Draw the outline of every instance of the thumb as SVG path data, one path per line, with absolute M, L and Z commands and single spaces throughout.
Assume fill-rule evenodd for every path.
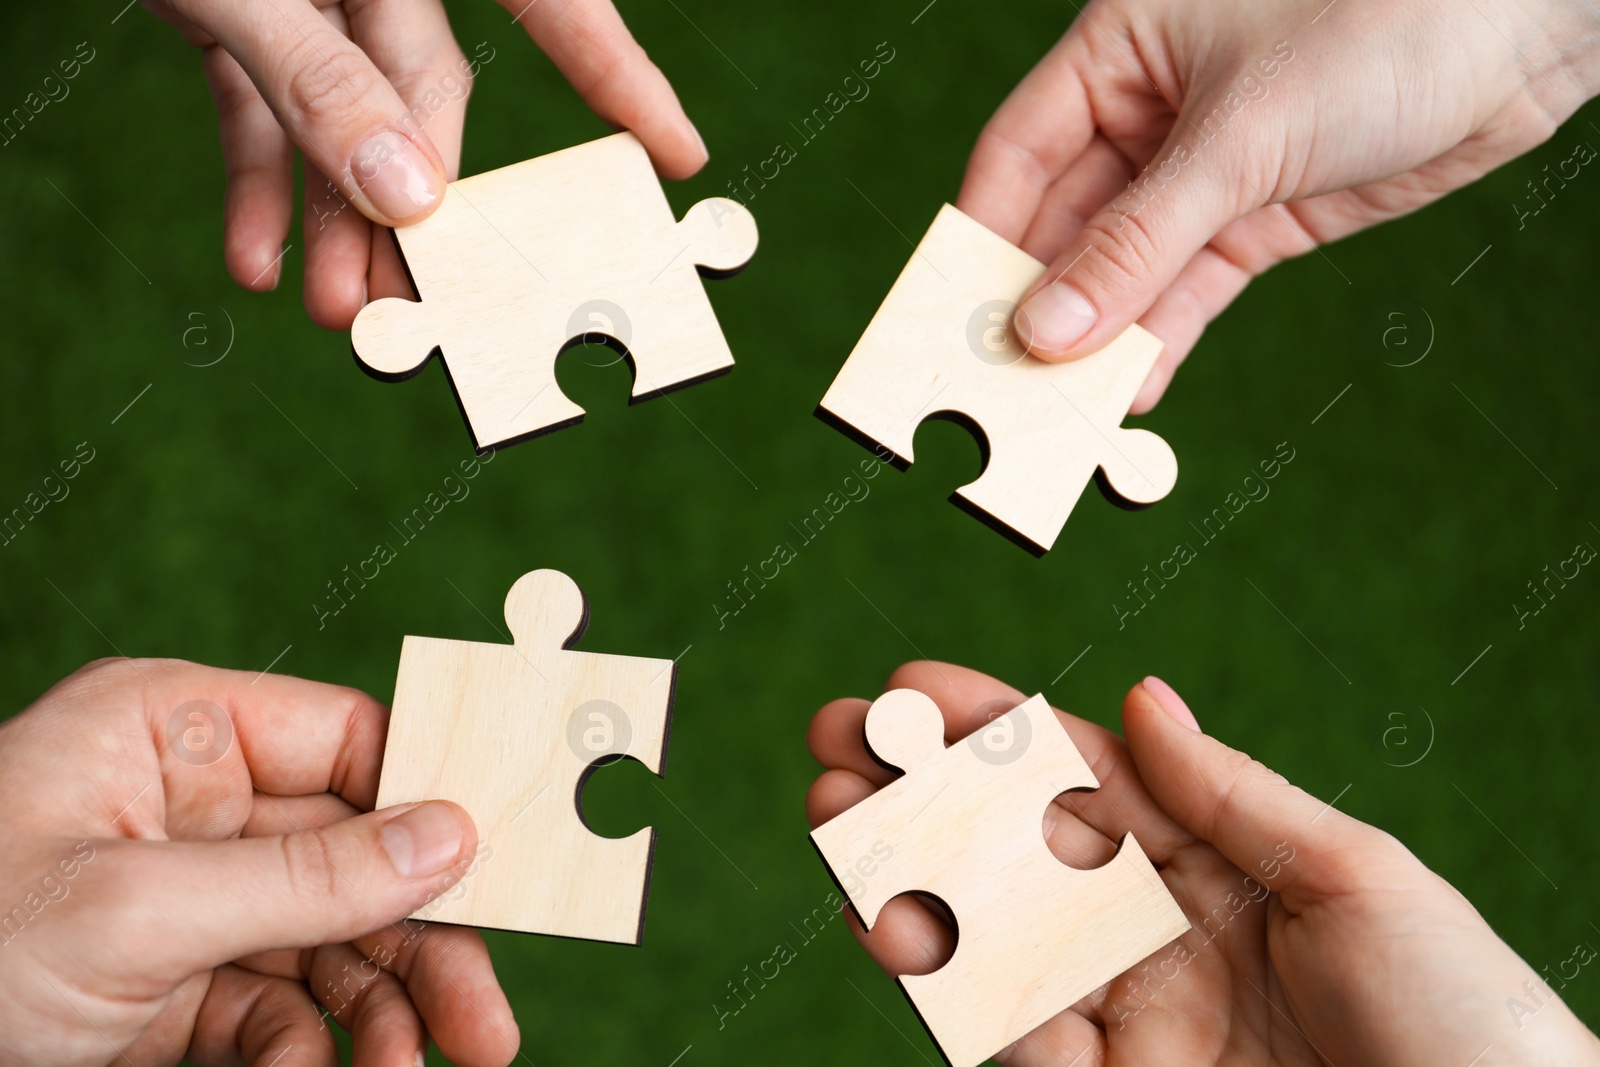
M 1147 311 L 1196 253 L 1225 227 L 1257 204 L 1241 203 L 1240 181 L 1224 179 L 1223 168 L 1203 165 L 1201 153 L 1187 143 L 1194 130 L 1180 118 L 1165 146 L 1119 195 L 1093 215 L 1027 294 L 1015 314 L 1015 333 L 1030 353 L 1049 361 L 1075 359 L 1101 349 Z
M 212 36 L 244 69 L 288 136 L 311 164 L 335 183 L 344 197 L 370 220 L 390 226 L 418 221 L 433 211 L 443 199 L 447 170 L 438 152 L 387 79 L 367 55 L 310 3 L 241 4 L 233 0 L 174 0 L 173 7 Z
M 147 932 L 143 947 L 177 974 L 187 975 L 249 954 L 279 948 L 302 948 L 351 940 L 408 916 L 461 879 L 476 850 L 477 832 L 466 811 L 453 803 L 437 801 L 395 807 L 288 834 L 213 842 L 138 842 L 116 850 L 128 853 L 104 868 L 121 887 L 118 895 L 137 911 Z M 163 969 L 147 956 L 145 966 Z
M 1182 699 L 1158 678 L 1148 678 L 1130 691 L 1123 705 L 1124 733 L 1135 765 L 1156 803 L 1185 829 L 1210 844 L 1239 869 L 1280 894 L 1293 912 L 1344 889 L 1352 854 L 1364 853 L 1373 858 L 1384 843 L 1399 848 L 1392 838 L 1304 792 L 1262 764 L 1204 734 Z

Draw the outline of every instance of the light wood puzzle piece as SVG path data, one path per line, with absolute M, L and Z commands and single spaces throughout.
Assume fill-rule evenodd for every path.
M 1035 696 L 963 741 L 944 747 L 942 714 L 931 698 L 915 690 L 894 690 L 877 699 L 866 716 L 866 741 L 877 759 L 905 772 L 903 776 L 812 832 L 812 839 L 866 927 L 873 927 L 885 903 L 911 890 L 932 894 L 947 905 L 957 922 L 958 940 L 951 961 L 934 973 L 897 979 L 947 1060 L 956 1067 L 977 1065 L 1191 928 L 1131 833 L 1124 836 L 1114 859 L 1098 869 L 1082 870 L 1064 865 L 1050 852 L 1041 828 L 1045 809 L 1061 791 L 1098 788 L 1099 783 L 1041 695 Z M 880 859 L 871 877 L 838 878 L 869 854 Z
M 1163 346 L 1155 337 L 1135 324 L 1099 352 L 1071 363 L 1048 363 L 1025 354 L 1007 327 L 1017 302 L 1044 271 L 1044 265 L 947 204 L 941 210 L 823 398 L 817 414 L 856 439 L 892 451 L 902 469 L 913 460 L 913 438 L 918 425 L 929 418 L 948 418 L 975 432 L 985 455 L 980 478 L 958 489 L 951 500 L 1039 556 L 1052 546 L 1089 478 L 1096 477 L 1126 503 L 1139 507 L 1163 498 L 1176 483 L 1177 463 L 1170 446 L 1153 432 L 1120 426 Z
M 580 819 L 582 787 L 592 768 L 627 756 L 662 774 L 676 671 L 674 661 L 572 651 L 587 622 L 587 605 L 577 585 L 558 570 L 536 570 L 519 578 L 507 595 L 504 614 L 515 643 L 507 645 L 407 636 L 403 643 L 377 803 L 379 807 L 431 799 L 454 800 L 472 815 L 480 836 L 479 863 L 458 886 L 420 910 L 417 917 L 459 924 L 634 944 L 640 940 L 654 839 L 650 827 L 618 840 L 596 836 Z
M 631 132 L 618 134 L 451 183 L 438 210 L 422 222 L 393 231 L 419 300 L 388 298 L 369 303 L 356 317 L 351 336 L 357 360 L 372 376 L 391 381 L 412 377 L 438 352 L 478 450 L 483 451 L 581 421 L 584 411 L 561 392 L 554 375 L 555 358 L 577 338 L 604 339 L 626 355 L 634 372 L 632 403 L 729 371 L 734 361 L 701 282 L 701 274 L 724 276 L 742 268 L 754 254 L 758 237 L 753 217 L 737 200 L 702 199 L 677 222 L 643 146 Z

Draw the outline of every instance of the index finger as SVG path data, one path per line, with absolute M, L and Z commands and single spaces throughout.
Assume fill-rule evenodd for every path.
M 173 660 L 140 662 L 145 679 L 142 702 L 160 753 L 171 806 L 181 798 L 185 784 L 203 787 L 228 775 L 202 776 L 183 773 L 191 769 L 229 771 L 229 761 L 241 761 L 255 790 L 283 797 L 330 792 L 363 811 L 373 809 L 390 713 L 385 705 L 356 689 L 281 675 L 236 671 Z M 192 720 L 197 730 L 209 726 L 218 753 L 185 751 L 185 729 Z M 208 704 L 223 710 L 227 723 L 207 723 Z M 227 730 L 232 735 L 225 749 L 216 732 Z M 186 718 L 198 713 L 200 721 Z
M 966 170 L 956 207 L 1013 244 L 1020 244 L 1049 187 L 1082 155 L 1093 139 L 1096 126 L 1080 68 L 1088 59 L 1075 25 L 1016 87 L 981 131 Z
M 634 38 L 610 0 L 499 0 L 548 56 L 594 112 L 609 123 L 637 134 L 662 177 L 681 180 L 697 172 L 708 159 L 707 151 L 667 79 Z

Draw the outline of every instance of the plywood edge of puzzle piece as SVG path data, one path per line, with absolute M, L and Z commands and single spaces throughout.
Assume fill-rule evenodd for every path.
M 474 333 L 488 332 L 481 323 L 460 321 L 456 301 L 420 282 L 416 261 L 428 256 L 459 262 L 459 288 L 468 293 L 487 294 L 511 277 L 528 292 L 537 292 L 550 281 L 520 248 L 517 236 L 525 231 L 525 214 L 553 214 L 568 200 L 562 189 L 592 189 L 600 172 L 639 199 L 634 215 L 676 220 L 643 145 L 633 133 L 623 132 L 448 183 L 441 207 L 423 221 L 394 230 L 397 247 L 419 299 L 383 298 L 363 306 L 352 327 L 352 347 L 358 364 L 371 375 L 387 382 L 413 377 L 443 345 L 425 339 L 451 336 L 461 347 L 472 348 Z M 760 239 L 754 217 L 744 205 L 726 197 L 712 197 L 698 202 L 661 234 L 684 247 L 661 250 L 662 265 L 638 264 L 633 270 L 665 273 L 677 259 L 713 278 L 737 274 L 753 257 Z M 734 360 L 724 344 L 722 350 L 703 353 L 670 374 L 645 380 L 635 376 L 631 398 L 636 401 L 697 383 L 731 369 Z M 546 417 L 562 426 L 582 418 L 583 409 L 566 400 L 569 411 L 553 411 Z M 582 212 L 562 224 L 579 233 L 595 226 L 595 220 Z M 483 314 L 492 312 L 481 299 L 464 303 Z M 510 440 L 490 440 L 479 447 L 492 447 Z M 537 188 L 539 196 L 520 195 Z M 673 309 L 694 314 L 700 309 Z M 550 352 L 552 368 L 558 352 Z
M 505 616 L 516 642 L 510 645 L 409 636 L 405 637 L 379 790 L 378 806 L 432 799 L 452 800 L 468 810 L 479 830 L 479 853 L 464 880 L 414 912 L 417 919 L 620 943 L 640 943 L 656 836 L 652 826 L 617 839 L 595 836 L 581 819 L 582 786 L 595 766 L 626 755 L 660 775 L 664 766 L 676 667 L 671 660 L 572 651 L 587 622 L 587 604 L 575 583 L 560 571 L 546 570 L 524 574 L 507 594 Z M 630 707 L 627 743 L 579 754 L 571 727 L 574 714 L 550 697 L 554 689 L 569 694 L 612 694 Z
M 985 469 L 978 479 L 956 490 L 955 501 L 1037 555 L 1049 550 L 1095 468 L 1103 470 L 1108 484 L 1124 500 L 1140 507 L 1165 497 L 1177 480 L 1177 459 L 1165 441 L 1150 431 L 1120 426 L 1163 346 L 1155 336 L 1134 323 L 1096 353 L 1070 363 L 1047 363 L 1023 352 L 1007 324 L 1017 302 L 1046 269 L 1044 265 L 947 203 L 939 212 L 819 404 L 817 415 L 863 445 L 888 450 L 901 470 L 914 461 L 914 435 L 928 418 L 952 416 L 978 433 L 985 448 Z M 1067 484 L 1055 475 L 1061 463 L 1093 459 L 1082 484 Z M 1056 396 L 1081 398 L 1060 402 L 1079 408 L 1080 420 L 1063 419 Z M 1019 494 L 1017 485 L 1037 487 Z
M 929 870 L 905 879 L 856 878 L 857 893 L 838 874 L 856 856 L 881 855 L 885 842 L 896 858 L 907 845 L 899 831 L 962 801 L 942 796 L 958 779 L 954 773 L 916 780 L 910 770 L 863 803 L 878 801 L 864 813 L 859 805 L 812 832 L 813 843 L 866 927 L 872 928 L 884 904 L 902 893 L 938 882 L 958 924 L 958 944 L 949 964 L 927 975 L 898 977 L 901 987 L 947 1059 L 956 1067 L 975 1066 L 1191 928 L 1132 834 L 1125 834 L 1113 859 L 1098 869 L 1084 870 L 1063 865 L 1050 854 L 1039 821 L 1023 817 L 1009 830 L 1010 841 L 996 844 L 994 819 L 945 830 L 935 857 L 909 857 Z M 869 749 L 879 761 L 901 769 L 937 767 L 971 742 L 968 738 L 944 748 L 942 715 L 929 696 L 913 690 L 896 690 L 881 696 L 869 712 L 865 728 Z M 1009 736 L 1026 727 L 1047 758 L 1018 769 L 1029 781 L 1008 783 L 1004 797 L 1027 796 L 1024 808 L 1037 804 L 1039 815 L 1060 791 L 1098 787 L 1099 783 L 1041 694 L 1007 713 Z M 1018 902 L 1010 914 L 1029 931 L 996 949 L 984 943 L 984 928 L 969 915 L 963 923 L 962 906 L 987 897 Z M 1037 857 L 1040 862 L 1002 869 L 964 869 L 971 861 L 1006 855 Z M 1071 896 L 1075 907 L 1051 927 L 1061 913 L 1028 907 L 1027 899 L 1059 900 Z M 951 871 L 956 871 L 977 893 L 952 887 Z

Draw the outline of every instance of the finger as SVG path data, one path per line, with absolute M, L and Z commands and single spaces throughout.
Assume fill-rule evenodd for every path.
M 309 317 L 322 328 L 343 332 L 349 329 L 357 313 L 369 298 L 369 281 L 375 233 L 392 242 L 392 230 L 374 224 L 347 200 L 340 188 L 308 160 L 305 166 L 304 210 L 302 229 L 306 247 L 306 267 L 303 279 L 303 302 Z M 323 16 L 339 33 L 350 36 L 345 5 L 333 4 L 322 9 Z
M 197 1017 L 187 1058 L 199 1065 L 244 1063 L 260 1067 L 333 1067 L 339 1062 L 332 1035 L 310 998 L 305 986 L 299 982 L 257 974 L 234 966 L 218 966 Z
M 808 823 L 813 830 L 877 791 L 877 786 L 861 775 L 851 770 L 836 769 L 826 771 L 816 779 L 808 789 L 805 805 Z
M 1158 679 L 1147 679 L 1132 689 L 1123 703 L 1123 721 L 1133 758 L 1156 800 L 1183 828 L 1212 845 L 1241 871 L 1278 893 L 1292 913 L 1351 888 L 1346 882 L 1351 870 L 1362 866 L 1336 862 L 1340 853 L 1359 849 L 1369 854 L 1375 871 L 1387 860 L 1410 856 L 1395 840 L 1305 793 L 1251 758 L 1199 732 L 1185 703 Z
M 481 936 L 476 930 L 406 919 L 382 927 L 352 942 L 361 959 L 398 977 L 440 1051 L 453 1062 L 469 1065 L 508 1062 L 520 1048 L 520 1033 Z M 257 796 L 257 804 L 242 836 L 267 836 L 326 826 L 358 814 L 352 806 L 330 793 L 314 796 L 288 797 Z M 298 978 L 309 977 L 307 953 L 278 950 L 244 957 L 241 962 L 258 971 Z M 477 869 L 470 866 L 463 878 L 472 879 Z M 488 862 L 480 852 L 473 863 Z
M 1138 415 L 1150 411 L 1160 399 L 1179 367 L 1191 351 L 1208 324 L 1232 302 L 1254 276 L 1215 249 L 1214 244 L 1201 249 L 1140 320 L 1142 326 L 1162 340 L 1163 347 L 1158 359 L 1129 409 L 1129 414 Z
M 952 743 L 962 739 L 989 722 L 997 714 L 1002 714 L 1027 700 L 1025 694 L 985 673 L 954 664 L 932 661 L 912 661 L 897 668 L 886 681 L 886 690 L 906 688 L 919 690 L 933 699 L 944 718 L 946 743 Z
M 440 152 L 448 180 L 458 177 L 462 135 L 475 67 L 467 61 L 457 44 L 439 0 L 371 0 L 358 5 L 348 4 L 350 37 L 363 49 L 396 90 L 410 111 L 415 127 L 424 131 Z M 391 232 L 376 226 L 370 230 L 366 300 L 388 297 L 413 298 L 414 293 Z
M 196 1021 L 213 980 L 214 972 L 206 971 L 190 976 L 165 996 L 158 1012 L 131 1043 L 121 1046 L 122 1058 L 109 1062 L 140 1064 L 174 1064 L 184 1059 L 196 1027 Z
M 843 698 L 826 704 L 813 718 L 807 732 L 807 745 L 812 754 L 825 768 L 850 770 L 866 779 L 879 789 L 899 776 L 883 766 L 868 753 L 865 741 L 864 725 L 870 702 L 857 698 Z
M 865 929 L 853 909 L 846 911 L 846 922 L 857 940 L 880 967 L 891 976 L 930 974 L 945 966 L 953 956 L 957 941 L 955 928 L 923 898 L 908 893 L 892 898 L 881 907 L 875 924 L 871 930 Z
M 1063 793 L 1044 814 L 1048 842 L 1060 860 L 1086 869 L 1106 862 L 1125 833 L 1133 833 L 1144 852 L 1159 867 L 1175 852 L 1195 839 L 1162 810 L 1142 782 L 1123 741 L 1109 729 L 1057 710 L 1056 716 L 1100 784 L 1095 790 Z M 958 741 L 1023 701 L 1021 692 L 983 673 L 953 664 L 923 661 L 904 664 L 889 677 L 888 688 L 916 688 L 932 697 L 945 717 L 947 741 Z M 1094 831 L 1088 835 L 1081 831 L 1080 821 Z
M 140 661 L 143 684 L 137 690 L 153 729 L 164 742 L 175 713 L 190 702 L 205 701 L 223 709 L 233 732 L 233 746 L 210 766 L 220 766 L 236 754 L 242 759 L 257 790 L 280 796 L 333 792 L 360 809 L 370 809 L 374 803 L 389 714 L 384 706 L 358 690 L 286 676 L 227 670 L 179 661 Z M 190 769 L 206 770 L 210 767 L 187 764 Z
M 1105 1067 L 1108 1050 L 1105 1034 L 1095 1023 L 1076 1010 L 1068 1010 L 1058 1014 L 992 1058 L 1005 1067 Z M 1200 1062 L 1196 1060 L 1176 1060 L 1169 1055 L 1150 1062 Z M 1129 1060 L 1134 1063 L 1147 1062 L 1143 1060 Z
M 885 971 L 892 975 L 932 973 L 949 960 L 955 944 L 955 934 L 949 923 L 920 899 L 905 893 L 891 899 L 881 908 L 873 929 L 869 932 L 860 923 L 853 909 L 848 912 L 847 921 L 855 936 Z M 848 770 L 829 770 L 815 781 L 808 792 L 806 804 L 808 820 L 814 828 L 853 806 L 877 790 L 865 777 Z
M 1208 324 L 1232 303 L 1248 282 L 1284 260 L 1316 250 L 1318 245 L 1347 235 L 1389 216 L 1373 206 L 1384 199 L 1370 187 L 1319 196 L 1290 205 L 1272 204 L 1252 211 L 1226 226 L 1205 248 L 1201 249 L 1139 322 L 1164 342 L 1156 364 L 1130 407 L 1130 414 L 1139 415 L 1152 409 Z
M 275 836 L 307 829 L 324 827 L 360 814 L 360 810 L 341 798 L 329 793 L 283 797 L 256 791 L 254 795 L 250 814 L 240 832 L 241 837 Z
M 374 226 L 372 230 L 367 285 L 367 297 L 369 301 L 389 297 L 411 300 L 418 299 L 391 230 Z
M 1226 226 L 1207 246 L 1199 251 L 1139 321 L 1164 343 L 1156 364 L 1130 407 L 1130 415 L 1144 414 L 1153 408 L 1208 324 L 1225 310 L 1252 279 L 1282 261 L 1314 250 L 1319 242 L 1334 239 L 1370 223 L 1371 206 L 1365 205 L 1369 216 L 1358 224 L 1332 226 L 1332 237 L 1319 228 L 1315 237 L 1301 216 L 1322 220 L 1343 218 L 1340 212 L 1348 209 L 1360 214 L 1362 201 L 1345 193 L 1336 193 L 1287 206 L 1274 204 L 1254 210 Z
M 318 171 L 334 179 L 343 194 L 362 214 L 386 226 L 416 221 L 430 213 L 442 200 L 446 172 L 439 151 L 415 125 L 407 108 L 371 60 L 309 3 L 238 4 L 228 0 L 174 0 L 172 6 L 212 35 L 244 68 L 290 138 Z
M 1048 188 L 1019 246 L 1030 255 L 1046 263 L 1055 259 L 1072 239 L 1076 237 L 1090 218 L 1127 185 L 1133 169 L 1127 159 L 1104 138 L 1096 137 L 1066 172 Z
M 372 264 L 372 248 L 377 241 L 393 244 L 392 230 L 376 226 L 349 204 L 334 184 L 308 164 L 305 174 L 305 211 L 302 225 L 306 248 L 306 266 L 303 284 L 303 302 L 311 319 L 323 329 L 347 331 L 369 296 L 368 274 Z
M 698 171 L 709 158 L 703 142 L 688 118 L 668 80 L 634 39 L 610 0 L 499 0 L 555 64 L 594 112 L 607 122 L 637 134 L 662 177 L 681 180 Z
M 216 106 L 226 179 L 224 254 L 228 270 L 238 284 L 255 291 L 276 289 L 282 273 L 281 251 L 290 227 L 293 197 L 293 148 L 271 111 L 237 62 L 223 49 L 213 46 L 204 50 L 204 71 Z
M 1070 30 L 1019 84 L 981 131 L 968 163 L 956 207 L 1010 242 L 1020 245 L 1049 188 L 1091 144 L 1095 126 L 1088 95 L 1080 73 L 1090 59 L 1081 35 Z
M 84 896 L 116 917 L 134 907 L 156 950 L 126 964 L 147 973 L 179 977 L 244 956 L 273 949 L 307 947 L 359 937 L 411 913 L 461 879 L 476 847 L 477 833 L 465 811 L 448 802 L 426 802 L 358 816 L 333 825 L 272 837 L 243 838 L 224 842 L 106 842 L 100 849 Z
M 365 0 L 359 3 L 347 2 L 342 6 L 348 14 L 348 34 L 393 87 L 409 111 L 412 128 L 425 134 L 440 154 L 448 180 L 458 177 L 462 135 L 474 72 L 458 45 L 440 0 Z
M 356 948 L 367 958 L 397 976 L 421 1016 L 426 1029 L 446 1059 L 463 1067 L 502 1067 L 514 1059 L 520 1047 L 520 1032 L 508 1001 L 499 984 L 486 946 L 477 930 L 410 919 L 387 926 L 354 942 Z
M 314 951 L 308 980 L 312 996 L 352 1035 L 353 1067 L 384 1067 L 388 1065 L 420 1063 L 426 1051 L 427 1037 L 421 1019 L 397 978 L 379 967 L 348 944 L 323 945 Z
M 1215 144 L 1201 154 L 1186 142 L 1192 132 L 1181 121 L 1155 158 L 1132 186 L 1097 212 L 1045 272 L 1018 309 L 1014 323 L 1020 340 L 1038 357 L 1056 360 L 1080 357 L 1106 345 L 1147 310 L 1201 248 L 1231 222 L 1262 203 L 1254 183 L 1240 177 L 1247 161 L 1225 158 L 1230 149 Z
M 362 811 L 372 807 L 387 725 L 387 710 L 371 698 L 352 690 L 291 678 L 177 664 L 169 670 L 146 670 L 152 681 L 142 690 L 145 708 L 160 756 L 170 838 L 219 840 L 241 832 L 257 809 L 281 804 L 273 797 L 334 794 Z M 192 748 L 190 737 L 210 729 L 210 740 Z
M 217 669 L 177 660 L 123 658 L 92 663 L 61 682 L 14 721 L 47 734 L 68 731 L 118 737 L 134 756 L 125 761 L 126 781 L 91 798 L 103 813 L 102 837 L 188 837 L 215 840 L 235 836 L 250 813 L 252 781 L 265 792 L 281 795 L 335 792 L 360 808 L 372 807 L 389 716 L 386 707 L 355 690 L 283 676 Z M 46 826 L 70 813 L 43 807 L 28 814 Z M 47 761 L 66 760 L 70 747 L 45 748 Z

